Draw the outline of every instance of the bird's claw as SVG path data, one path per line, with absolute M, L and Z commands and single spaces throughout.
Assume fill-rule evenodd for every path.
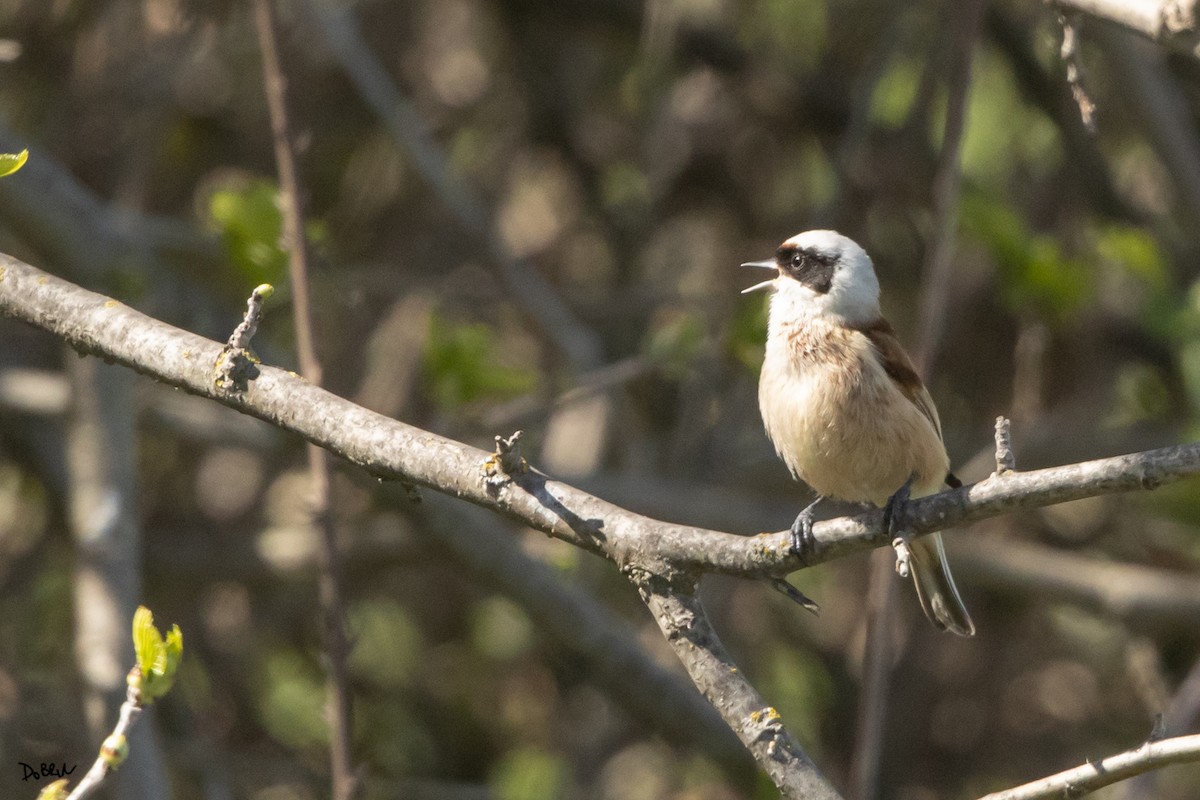
M 906 506 L 909 500 L 911 493 L 912 478 L 909 478 L 888 500 L 884 507 L 883 521 L 884 529 L 891 539 L 903 534 L 906 524 Z
M 790 552 L 797 556 L 803 566 L 809 566 L 809 560 L 816 550 L 816 543 L 813 531 L 815 506 L 823 499 L 818 497 L 798 514 L 790 529 Z

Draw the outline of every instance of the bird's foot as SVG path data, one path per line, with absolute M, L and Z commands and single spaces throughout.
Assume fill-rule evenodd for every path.
M 818 496 L 815 500 L 803 509 L 796 517 L 790 529 L 791 536 L 790 545 L 790 551 L 797 556 L 804 566 L 809 566 L 809 560 L 816 550 L 816 541 L 813 533 L 814 517 L 814 509 L 824 499 Z
M 911 551 L 909 547 L 910 534 L 907 529 L 907 514 L 906 507 L 910 497 L 913 479 L 911 476 L 888 500 L 885 505 L 883 519 L 884 529 L 891 540 L 892 546 L 896 552 L 896 572 L 906 579 L 911 574 Z

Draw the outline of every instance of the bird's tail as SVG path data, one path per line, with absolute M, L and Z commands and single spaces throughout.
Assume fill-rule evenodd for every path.
M 928 536 L 912 540 L 909 544 L 911 555 L 910 566 L 919 601 L 925 614 L 937 628 L 963 636 L 974 636 L 975 627 L 957 589 L 947 563 L 941 535 L 935 533 Z

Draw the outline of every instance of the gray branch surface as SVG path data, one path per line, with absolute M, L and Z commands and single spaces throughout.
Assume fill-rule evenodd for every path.
M 742 675 L 722 645 L 695 592 L 695 584 L 688 579 L 672 580 L 638 569 L 631 576 L 665 636 L 704 697 L 714 706 L 780 790 L 783 797 L 807 800 L 841 800 L 840 796 L 803 751 L 796 739 L 785 728 L 780 714 L 764 700 Z
M 774 713 L 724 653 L 693 592 L 686 589 L 701 573 L 714 572 L 757 578 L 783 575 L 804 566 L 789 550 L 789 531 L 745 536 L 654 520 L 629 511 L 519 464 L 503 464 L 491 454 L 377 414 L 311 384 L 289 371 L 251 363 L 244 389 L 219 386 L 216 367 L 224 345 L 157 321 L 112 299 L 64 281 L 0 253 L 0 311 L 57 335 L 81 352 L 117 362 L 171 385 L 208 398 L 297 434 L 379 477 L 417 484 L 493 509 L 540 531 L 611 559 L 638 583 L 655 617 L 697 684 L 788 798 L 837 798 L 837 793 L 816 771 Z M 1011 472 L 910 503 L 906 510 L 909 530 L 918 535 L 1016 510 L 1127 490 L 1146 489 L 1200 473 L 1200 444 L 1191 444 L 1029 472 Z M 890 543 L 879 510 L 816 524 L 810 565 Z

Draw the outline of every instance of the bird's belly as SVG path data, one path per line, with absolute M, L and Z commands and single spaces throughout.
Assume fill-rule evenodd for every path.
M 765 371 L 760 388 L 760 405 L 767 433 L 790 470 L 822 496 L 881 505 L 913 475 L 915 497 L 937 491 L 948 470 L 948 457 L 935 429 L 915 406 L 887 383 L 859 373 L 837 374 L 817 369 L 806 373 Z

